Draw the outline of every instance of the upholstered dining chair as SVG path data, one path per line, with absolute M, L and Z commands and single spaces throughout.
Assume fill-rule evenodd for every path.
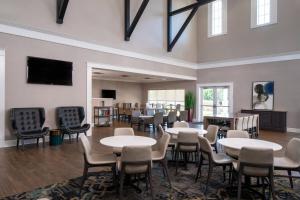
M 291 188 L 293 188 L 293 180 L 292 171 L 298 171 L 300 174 L 300 139 L 298 138 L 294 138 L 289 141 L 289 142 L 286 149 L 285 154 L 283 157 L 275 157 L 274 160 L 274 166 L 275 170 L 285 170 L 288 172 L 288 176 L 287 176 L 289 179 Z M 286 177 L 283 175 L 274 175 L 277 176 L 282 176 Z
M 80 194 L 83 187 L 84 183 L 88 176 L 88 169 L 91 168 L 98 167 L 102 167 L 107 166 L 105 167 L 110 167 L 113 175 L 114 182 L 116 185 L 116 156 L 113 154 L 103 154 L 93 153 L 92 150 L 91 145 L 88 139 L 85 135 L 82 135 L 80 138 L 81 143 L 84 151 L 84 167 L 82 180 L 80 190 Z
M 43 138 L 43 146 L 45 146 L 45 137 L 49 132 L 49 128 L 47 127 L 43 127 L 45 120 L 45 112 L 44 108 L 12 108 L 11 110 L 10 117 L 12 125 L 12 127 L 14 130 L 16 134 L 17 140 L 17 148 L 19 148 L 19 142 L 21 139 L 22 143 L 22 147 L 24 150 L 24 140 L 29 139 L 37 139 L 37 146 L 39 142 L 39 138 Z
M 269 189 L 272 196 L 274 199 L 274 190 L 273 169 L 274 165 L 273 150 L 271 149 L 264 149 L 244 147 L 240 150 L 238 161 L 233 161 L 233 168 L 236 173 L 237 173 L 238 189 L 238 200 L 241 199 L 242 185 L 242 178 L 243 176 L 252 177 L 262 178 L 263 184 L 265 179 L 263 178 L 268 178 Z
M 189 123 L 185 121 L 176 121 L 175 123 L 174 121 L 173 128 L 189 128 Z
M 248 121 L 247 130 L 251 138 L 254 137 L 253 132 L 253 121 L 254 117 L 255 116 L 251 115 L 248 117 Z
M 207 129 L 207 132 L 206 137 L 210 143 L 213 148 L 214 146 L 214 148 L 216 152 L 217 153 L 218 153 L 217 146 L 217 140 L 218 136 L 219 126 L 213 125 L 209 125 Z
M 247 116 L 248 117 L 243 117 L 243 130 L 248 131 L 248 125 L 249 117 Z
M 229 130 L 227 133 L 227 138 L 249 138 L 249 133 L 247 131 L 237 130 Z M 230 148 L 224 147 L 224 152 L 225 150 L 226 154 L 233 158 L 238 159 L 239 154 L 239 150 L 232 149 Z
M 172 127 L 173 124 L 175 124 L 173 123 L 177 121 L 177 112 L 175 111 L 171 111 L 168 113 L 167 122 L 166 120 L 167 126 L 168 127 Z
M 120 173 L 120 182 L 119 193 L 120 199 L 123 199 L 123 190 L 124 180 L 126 175 L 129 176 L 136 175 L 134 176 L 140 177 L 140 175 L 144 175 L 146 179 L 146 183 L 149 183 L 151 192 L 152 198 L 153 199 L 152 174 L 152 154 L 151 147 L 149 146 L 126 146 L 124 147 L 123 147 L 120 161 L 118 161 L 118 170 Z
M 71 144 L 71 135 L 76 133 L 77 137 L 77 141 L 78 141 L 78 137 L 80 133 L 84 133 L 86 136 L 86 132 L 90 129 L 90 124 L 82 124 L 83 121 L 85 117 L 84 107 L 74 106 L 70 106 L 72 107 L 57 107 L 56 110 L 58 127 L 62 132 L 62 138 L 63 140 L 65 134 L 69 135 L 69 140 Z
M 244 118 L 242 117 L 238 117 L 237 119 L 236 117 L 235 127 L 236 125 L 235 129 L 238 130 L 243 130 L 243 122 Z
M 170 135 L 166 133 L 163 133 L 159 140 L 157 142 L 157 149 L 154 151 L 152 151 L 152 161 L 160 163 L 163 168 L 163 173 L 165 177 L 166 175 L 168 180 L 170 187 L 171 185 L 171 183 L 168 170 L 167 161 L 168 163 L 166 155 L 168 146 L 170 139 Z
M 175 153 L 176 169 L 176 173 L 177 175 L 179 157 L 180 153 L 183 157 L 185 167 L 187 167 L 187 163 L 190 156 L 190 154 L 194 155 L 196 161 L 199 157 L 199 148 L 198 133 L 196 132 L 179 132 L 177 141 Z
M 259 115 L 257 114 L 255 114 L 253 118 L 252 132 L 253 136 L 255 136 L 257 138 L 259 133 L 259 129 L 258 131 L 259 125 L 258 127 L 259 123 Z
M 131 127 L 133 127 L 133 125 L 137 125 L 139 127 L 141 122 L 139 117 L 141 116 L 141 111 L 137 110 L 133 110 L 131 114 L 131 120 L 130 118 Z
M 169 147 L 173 148 L 172 149 L 172 159 L 175 157 L 173 156 L 174 152 L 177 141 L 178 136 L 176 135 L 171 135 L 170 144 L 169 142 Z M 173 128 L 189 128 L 189 123 L 184 121 L 176 121 L 175 123 L 174 121 Z
M 114 131 L 114 136 L 134 136 L 134 132 L 133 128 L 125 127 L 123 128 L 115 128 Z
M 180 111 L 179 120 L 180 121 L 188 121 L 188 111 L 186 110 L 182 111 Z
M 200 150 L 201 154 L 200 159 L 200 161 L 195 179 L 196 183 L 200 175 L 201 177 L 201 169 L 204 164 L 204 160 L 206 160 L 208 165 L 208 172 L 206 184 L 205 194 L 207 193 L 209 182 L 214 167 L 220 166 L 223 168 L 223 172 L 224 180 L 225 182 L 225 171 L 227 166 L 231 166 L 232 161 L 230 157 L 223 153 L 215 153 L 212 148 L 207 138 L 200 136 L 199 135 Z

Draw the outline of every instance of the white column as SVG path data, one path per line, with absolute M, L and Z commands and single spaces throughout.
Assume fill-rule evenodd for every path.
M 5 140 L 5 51 L 0 49 L 0 145 L 1 147 L 1 143 Z

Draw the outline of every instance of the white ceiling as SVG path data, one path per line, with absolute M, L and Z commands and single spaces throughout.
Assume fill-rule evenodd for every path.
M 117 81 L 128 82 L 145 83 L 162 82 L 171 81 L 175 81 L 182 80 L 182 79 L 167 77 L 162 76 L 158 76 L 143 74 L 127 72 L 115 71 L 111 70 L 93 69 L 92 71 L 93 79 L 104 80 Z

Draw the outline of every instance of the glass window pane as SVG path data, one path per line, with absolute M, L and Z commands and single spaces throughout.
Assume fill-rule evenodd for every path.
M 217 106 L 229 106 L 229 89 L 227 88 L 217 88 Z
M 214 101 L 213 96 L 214 95 L 213 92 L 214 94 L 213 88 L 204 88 L 202 94 L 203 92 L 203 105 L 208 105 L 213 106 L 213 99 Z

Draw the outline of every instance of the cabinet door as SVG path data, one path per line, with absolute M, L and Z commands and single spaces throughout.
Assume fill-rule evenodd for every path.
M 260 128 L 263 129 L 268 129 L 272 128 L 272 116 L 271 112 L 267 112 L 261 111 L 260 113 L 259 111 L 260 123 Z
M 279 131 L 286 132 L 286 114 L 282 112 L 273 112 L 272 115 L 272 124 L 273 130 Z

